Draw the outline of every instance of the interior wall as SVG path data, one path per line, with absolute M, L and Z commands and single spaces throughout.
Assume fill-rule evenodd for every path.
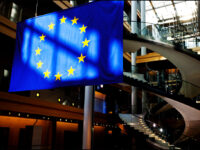
M 14 150 L 18 148 L 19 136 L 20 132 L 20 128 L 25 128 L 27 126 L 33 126 L 35 124 L 37 126 L 41 126 L 42 128 L 42 139 L 41 143 L 43 147 L 44 146 L 50 147 L 51 143 L 51 121 L 45 120 L 38 120 L 36 123 L 36 119 L 21 118 L 17 117 L 1 116 L 0 117 L 0 127 L 8 127 L 10 129 L 9 134 L 9 142 L 8 140 L 9 149 L 12 150 L 10 149 Z
M 26 126 L 33 126 L 33 125 L 42 127 L 42 139 L 40 148 L 41 147 L 47 149 L 51 149 L 52 137 L 52 122 L 48 120 L 39 120 L 28 118 L 15 117 L 7 116 L 0 116 L 0 127 L 5 127 L 9 128 L 9 129 L 8 150 L 18 150 L 19 145 L 20 129 L 22 128 L 26 129 Z M 73 148 L 77 146 L 81 147 L 82 143 L 82 133 L 80 132 L 78 123 L 72 123 L 56 121 L 56 146 L 57 150 L 62 150 L 66 148 Z M 100 145 L 105 146 L 102 142 L 106 140 L 104 139 L 108 133 L 107 132 L 106 128 L 101 126 L 94 126 L 94 145 L 97 147 L 102 146 Z
M 72 145 L 71 141 L 69 142 L 70 141 L 65 141 L 64 136 L 65 132 L 71 132 L 75 134 L 78 133 L 78 123 L 71 123 L 61 122 L 57 122 L 56 125 L 56 146 L 57 150 L 59 150 L 64 149 L 65 143 L 70 145 L 71 143 Z

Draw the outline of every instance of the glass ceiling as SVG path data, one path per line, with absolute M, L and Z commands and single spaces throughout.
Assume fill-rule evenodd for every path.
M 155 1 L 151 0 L 153 1 L 147 1 L 146 4 L 146 22 L 151 23 L 170 23 L 178 21 L 188 21 L 194 18 L 197 12 L 197 1 L 173 1 L 175 0 L 169 1 Z

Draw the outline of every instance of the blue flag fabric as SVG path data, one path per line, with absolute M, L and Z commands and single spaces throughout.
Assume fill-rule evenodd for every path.
M 122 82 L 123 74 L 123 1 L 98 1 L 77 7 L 47 14 L 26 20 L 17 24 L 16 43 L 16 47 L 12 69 L 10 87 L 9 91 L 19 91 L 30 90 L 49 89 L 59 87 L 75 85 L 97 85 L 102 84 Z

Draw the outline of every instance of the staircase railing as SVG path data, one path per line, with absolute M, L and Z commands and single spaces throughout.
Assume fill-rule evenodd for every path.
M 160 147 L 162 149 L 179 149 L 173 145 L 171 145 L 168 141 L 167 143 L 166 134 L 165 136 L 164 132 L 161 134 L 157 133 L 149 128 L 145 122 L 143 116 L 139 116 L 130 114 L 119 114 L 120 118 L 124 121 L 124 123 L 133 128 L 137 131 L 139 132 L 137 133 L 143 134 L 147 142 L 150 141 L 152 141 L 149 143 L 157 143 L 156 145 L 160 145 L 157 147 Z M 156 144 L 152 144 L 154 145 Z
M 171 82 L 166 82 L 160 83 L 160 86 L 156 86 L 149 83 L 151 82 L 145 81 L 145 79 L 138 78 L 137 74 L 133 74 L 129 72 L 124 72 L 124 78 L 126 83 L 132 82 L 131 84 L 136 84 L 136 86 L 140 86 L 146 89 L 148 89 L 159 94 L 164 94 L 164 95 L 169 97 L 180 101 L 186 104 L 191 106 L 200 108 L 200 87 L 193 84 L 189 82 L 179 79 L 179 81 L 182 85 L 180 91 L 179 91 L 176 93 L 173 92 L 172 86 L 168 86 L 175 83 Z M 133 83 L 131 80 L 134 80 Z M 134 82 L 135 81 L 137 82 Z

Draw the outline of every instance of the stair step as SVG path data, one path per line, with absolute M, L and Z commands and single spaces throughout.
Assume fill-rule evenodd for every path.
M 134 129 L 135 133 L 139 135 L 143 138 L 148 139 L 153 142 L 155 142 L 160 145 L 167 147 L 170 147 L 171 145 L 161 137 L 160 137 L 154 133 L 153 132 L 147 125 L 143 119 L 144 118 L 139 118 L 135 117 L 134 119 L 133 115 L 120 115 L 120 118 L 128 125 Z

